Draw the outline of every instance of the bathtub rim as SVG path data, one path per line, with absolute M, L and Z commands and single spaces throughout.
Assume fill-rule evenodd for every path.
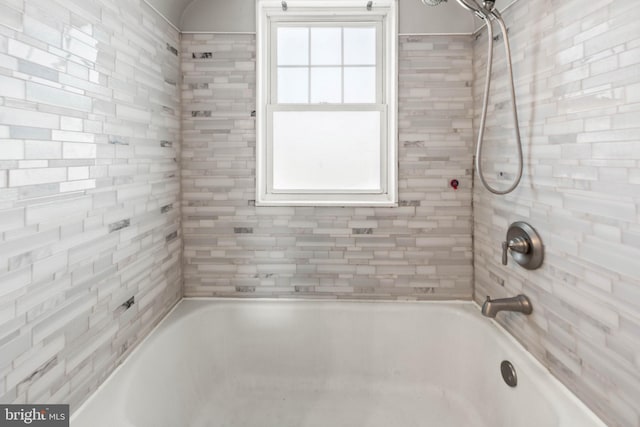
M 381 300 L 321 298 L 281 298 L 267 297 L 263 298 L 223 297 L 182 297 L 172 307 L 134 348 L 105 379 L 70 416 L 70 423 L 77 419 L 78 415 L 97 398 L 100 391 L 108 386 L 122 369 L 135 358 L 137 354 L 145 348 L 145 343 L 155 338 L 159 330 L 169 327 L 177 321 L 199 312 L 200 306 L 195 310 L 182 313 L 177 318 L 171 318 L 174 313 L 179 310 L 184 301 L 220 302 L 266 303 L 281 302 L 300 302 L 320 304 L 341 303 L 359 305 L 432 305 L 474 307 L 473 312 L 463 311 L 466 316 L 471 315 L 488 320 L 488 327 L 495 330 L 504 339 L 519 352 L 528 365 L 547 373 L 551 384 L 546 385 L 537 375 L 531 379 L 543 388 L 552 388 L 557 387 L 558 391 L 584 412 L 585 416 L 601 427 L 608 427 L 601 418 L 564 384 L 514 336 L 503 326 L 496 319 L 483 317 L 480 313 L 481 307 L 476 300 Z

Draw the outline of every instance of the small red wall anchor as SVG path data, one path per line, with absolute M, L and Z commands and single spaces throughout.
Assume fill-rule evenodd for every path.
M 459 181 L 456 179 L 452 179 L 450 182 L 450 186 L 455 190 L 457 190 L 459 186 Z

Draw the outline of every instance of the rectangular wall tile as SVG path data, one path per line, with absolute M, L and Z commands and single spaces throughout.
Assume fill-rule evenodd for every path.
M 640 40 L 640 11 L 634 1 L 609 1 L 587 4 L 577 0 L 561 2 L 537 0 L 517 2 L 504 13 L 512 45 L 525 166 L 522 182 L 513 193 L 500 197 L 491 195 L 478 183 L 474 191 L 475 297 L 479 303 L 485 296 L 504 297 L 523 292 L 531 298 L 534 310 L 530 317 L 500 314 L 497 319 L 547 367 L 610 426 L 640 427 L 640 335 L 628 334 L 628 317 L 637 318 L 640 312 L 639 295 L 631 289 L 640 289 L 639 241 L 621 239 L 637 227 L 640 211 L 640 183 L 634 175 L 640 164 L 640 105 L 636 96 L 640 75 L 634 55 Z M 499 179 L 499 173 L 515 171 L 514 140 L 511 125 L 502 39 L 495 45 L 494 77 L 484 160 L 487 177 L 494 186 L 506 187 L 509 179 Z M 510 222 L 527 221 L 539 232 L 545 246 L 545 260 L 540 270 L 526 271 L 511 261 L 507 267 L 501 265 L 500 246 Z M 474 89 L 476 122 L 480 111 L 486 60 L 487 35 L 481 30 L 474 45 Z
M 11 2 L 0 6 L 0 27 L 15 30 L 0 32 L 0 260 L 0 402 L 70 403 L 72 411 L 81 403 L 182 296 L 180 232 L 169 244 L 163 238 L 180 228 L 179 172 L 176 158 L 180 151 L 180 88 L 164 84 L 166 70 L 179 70 L 179 59 L 165 49 L 167 43 L 178 46 L 180 35 L 144 2 L 119 0 L 63 1 Z M 126 54 L 131 56 L 126 68 L 115 63 L 116 46 L 126 46 Z M 123 317 L 119 306 L 131 296 L 146 303 L 133 305 Z M 161 148 L 159 140 L 173 141 L 170 148 Z M 174 210 L 161 212 L 164 206 L 173 206 Z M 127 145 L 113 144 L 112 140 L 125 141 Z M 159 156 L 159 150 L 171 151 Z
M 400 38 L 399 99 L 399 178 L 400 202 L 398 208 L 255 207 L 255 58 L 255 35 L 183 34 L 181 46 L 183 85 L 182 167 L 185 292 L 187 296 L 293 296 L 345 298 L 421 299 L 470 298 L 472 293 L 471 250 L 471 163 L 472 67 L 471 39 L 467 36 L 404 36 Z M 448 186 L 453 177 L 462 183 L 457 191 Z

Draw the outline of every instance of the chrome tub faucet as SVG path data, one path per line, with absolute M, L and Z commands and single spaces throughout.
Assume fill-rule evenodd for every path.
M 521 294 L 514 297 L 508 298 L 496 299 L 492 300 L 488 295 L 482 306 L 482 314 L 487 317 L 495 318 L 498 312 L 503 311 L 519 312 L 528 315 L 532 313 L 532 306 L 530 300 L 524 295 Z

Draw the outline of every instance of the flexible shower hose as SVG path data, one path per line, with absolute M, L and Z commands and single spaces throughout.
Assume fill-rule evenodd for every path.
M 475 159 L 477 171 L 481 181 L 485 188 L 493 194 L 502 195 L 512 192 L 518 185 L 522 177 L 523 167 L 523 158 L 521 138 L 518 121 L 516 102 L 515 86 L 512 66 L 511 53 L 506 26 L 501 16 L 495 9 L 490 12 L 499 23 L 503 36 L 506 54 L 507 65 L 510 81 L 512 108 L 513 118 L 515 126 L 516 143 L 518 156 L 518 165 L 517 176 L 511 186 L 505 190 L 499 190 L 494 188 L 486 181 L 482 165 L 482 154 L 490 88 L 493 58 L 493 30 L 492 23 L 488 16 L 482 16 L 487 24 L 488 34 L 488 46 L 487 69 L 485 88 L 483 99 L 483 107 L 482 111 Z

